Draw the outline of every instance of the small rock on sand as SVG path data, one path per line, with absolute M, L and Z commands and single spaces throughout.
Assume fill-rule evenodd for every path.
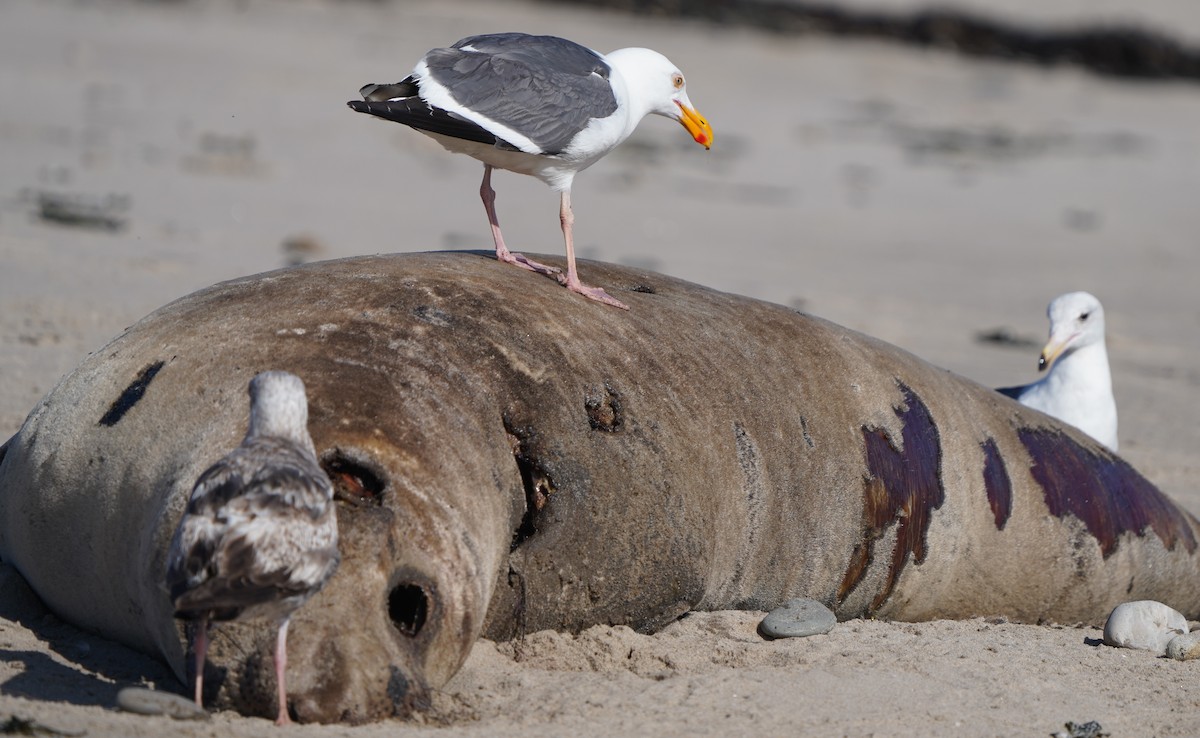
M 762 636 L 769 639 L 810 636 L 829 632 L 836 624 L 836 618 L 830 610 L 818 601 L 804 598 L 796 598 L 788 601 L 782 606 L 771 611 L 760 623 L 759 631 Z
M 126 711 L 146 715 L 166 715 L 175 719 L 202 720 L 209 720 L 209 714 L 191 700 L 177 694 L 138 687 L 126 687 L 119 691 L 116 699 L 118 707 Z
M 1200 658 L 1200 630 L 1176 636 L 1171 639 L 1166 648 L 1166 656 L 1176 660 L 1190 660 Z

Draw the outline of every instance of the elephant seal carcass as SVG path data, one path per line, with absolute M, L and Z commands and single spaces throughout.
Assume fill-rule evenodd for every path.
M 476 637 L 506 638 L 543 628 L 576 630 L 601 622 L 653 630 L 691 609 L 770 608 L 798 595 L 820 599 L 844 619 L 863 616 L 910 620 L 996 614 L 1024 621 L 1101 622 L 1117 602 L 1158 599 L 1193 617 L 1200 614 L 1196 521 L 1115 455 L 1080 432 L 893 347 L 809 315 L 637 270 L 596 263 L 588 267 L 607 285 L 620 285 L 631 311 L 608 310 L 473 252 L 365 257 L 310 265 L 222 283 L 154 312 L 86 360 L 37 406 L 0 460 L 0 557 L 18 567 L 46 603 L 65 619 L 162 657 L 182 676 L 187 655 L 163 582 L 166 550 L 195 478 L 238 440 L 247 420 L 243 389 L 252 375 L 271 368 L 295 372 L 308 388 L 311 434 L 323 465 L 339 488 L 342 568 L 296 617 L 289 637 L 291 709 L 301 721 L 366 721 L 418 709 L 460 666 Z M 247 713 L 272 715 L 271 627 L 233 624 L 216 631 L 206 680 L 220 701 Z

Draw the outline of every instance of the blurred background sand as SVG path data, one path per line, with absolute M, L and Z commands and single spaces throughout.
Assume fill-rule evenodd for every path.
M 797 307 L 896 344 L 938 365 L 995 387 L 1032 381 L 1046 332 L 1045 303 L 1062 292 L 1087 289 L 1104 301 L 1124 457 L 1194 513 L 1199 513 L 1200 353 L 1200 86 L 1195 79 L 1136 80 L 1099 74 L 1072 63 L 1032 64 L 868 37 L 773 33 L 735 22 L 547 2 L 379 0 L 6 0 L 0 10 L 0 438 L 15 432 L 35 402 L 84 357 L 159 305 L 212 283 L 293 263 L 378 252 L 492 248 L 478 193 L 481 166 L 409 130 L 353 113 L 344 106 L 363 83 L 400 80 L 426 50 L 475 33 L 514 30 L 562 35 L 602 51 L 637 45 L 658 49 L 686 71 L 690 97 L 715 127 L 717 144 L 707 153 L 670 121 L 649 118 L 627 144 L 576 179 L 576 239 L 582 257 L 636 265 L 722 289 Z M 939 711 L 899 722 L 842 722 L 862 705 L 813 693 L 799 715 L 759 704 L 757 724 L 770 734 L 804 724 L 816 734 L 1045 734 L 1062 726 L 1016 703 L 1073 694 L 1091 678 L 1069 659 L 1138 659 L 1080 646 L 1087 633 L 1065 631 L 1066 674 L 1009 694 L 1011 668 L 1039 669 L 1039 650 L 981 669 L 997 682 L 968 692 L 992 694 L 1006 721 L 991 724 L 982 705 L 960 726 Z M 1058 2 L 960 0 L 950 7 L 1034 31 L 1115 25 L 1200 45 L 1200 6 L 1186 0 Z M 510 247 L 533 253 L 561 254 L 556 195 L 533 179 L 497 173 L 498 210 Z M 1197 702 L 1185 696 L 1196 669 L 1146 659 L 1147 669 L 1110 688 L 1172 694 L 1174 718 L 1154 704 L 1126 705 L 1109 719 L 1179 735 L 1200 733 Z M 538 682 L 511 659 L 467 687 L 487 697 L 458 700 L 464 714 L 508 713 L 523 689 L 551 691 L 559 676 Z M 851 671 L 829 683 L 887 689 L 893 714 L 903 711 L 914 674 L 871 659 L 873 678 Z M 957 640 L 972 666 L 987 642 L 970 640 L 982 628 L 1010 628 L 1023 645 L 1056 633 L 1026 626 L 948 624 L 919 626 Z M 563 687 L 574 724 L 606 733 L 635 732 L 622 709 L 579 723 L 578 693 L 597 687 Z M 762 692 L 782 677 L 748 656 L 752 667 L 691 685 L 701 691 L 748 678 Z M 832 6 L 846 12 L 910 14 L 924 7 L 913 0 L 847 0 Z M 899 626 L 867 623 L 875 656 L 910 653 Z M 11 655 L 0 668 L 0 715 L 18 697 L 46 695 L 4 680 L 23 668 Z M 732 635 L 713 643 L 691 633 L 693 648 L 752 652 L 760 644 Z M 556 730 L 545 715 L 511 723 L 481 722 L 478 731 Z M 719 719 L 691 721 L 685 708 L 661 726 L 664 732 L 707 732 Z M 10 618 L 1 631 L 41 654 L 46 644 Z M 601 683 L 617 679 L 633 700 L 643 680 L 596 669 Z M 95 675 L 62 656 L 55 666 L 86 685 Z M 596 648 L 625 648 L 629 635 L 607 629 Z M 227 717 L 223 735 L 266 725 Z M 977 334 L 997 328 L 1018 340 L 981 343 Z M 947 672 L 947 685 L 968 685 L 967 674 Z M 950 654 L 930 674 L 959 666 Z M 807 721 L 827 703 L 826 723 Z

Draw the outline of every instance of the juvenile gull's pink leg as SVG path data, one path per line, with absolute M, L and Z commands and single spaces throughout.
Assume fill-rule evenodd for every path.
M 194 625 L 194 643 L 193 648 L 195 677 L 194 682 L 194 694 L 196 706 L 203 707 L 202 698 L 203 669 L 208 645 L 208 621 L 207 617 L 201 617 Z
M 278 715 L 275 723 L 280 726 L 292 724 L 288 713 L 286 695 L 285 675 L 287 663 L 286 642 L 288 627 L 291 618 L 283 620 L 279 628 L 274 660 L 278 691 Z

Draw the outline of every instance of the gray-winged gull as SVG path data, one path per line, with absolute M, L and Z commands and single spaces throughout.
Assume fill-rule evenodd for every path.
M 1114 451 L 1118 450 L 1117 415 L 1106 348 L 1104 311 L 1099 300 L 1088 292 L 1072 292 L 1053 299 L 1047 309 L 1050 325 L 1049 338 L 1039 358 L 1039 371 L 1050 369 L 1048 375 L 1036 383 L 1018 387 L 1003 388 L 998 390 L 1025 405 L 1049 414 L 1084 431 Z
M 278 724 L 289 724 L 285 686 L 287 630 L 291 615 L 323 586 L 339 565 L 338 534 L 332 483 L 319 465 L 307 426 L 307 404 L 304 385 L 300 378 L 287 372 L 269 371 L 256 375 L 248 385 L 251 402 L 248 432 L 239 446 L 200 475 L 171 543 L 166 581 L 179 619 L 194 620 L 195 701 L 202 704 L 203 671 L 210 622 L 262 618 L 278 622 L 275 663 L 278 692 Z
M 570 192 L 575 174 L 591 165 L 628 138 L 645 115 L 656 114 L 679 121 L 697 142 L 709 149 L 714 137 L 708 122 L 691 106 L 683 73 L 660 53 L 645 48 L 625 48 L 603 55 L 571 41 L 553 36 L 504 33 L 468 37 L 447 48 L 432 49 L 421 59 L 408 77 L 396 84 L 367 84 L 359 91 L 365 100 L 347 102 L 352 109 L 408 125 L 434 138 L 449 151 L 468 154 L 485 164 L 480 192 L 491 227 L 498 259 L 535 272 L 555 276 L 569 289 L 609 305 L 627 307 L 600 288 L 581 284 L 575 265 Z M 560 220 L 566 247 L 567 275 L 506 249 L 494 207 L 495 194 L 490 181 L 493 167 L 537 177 L 560 194 Z

